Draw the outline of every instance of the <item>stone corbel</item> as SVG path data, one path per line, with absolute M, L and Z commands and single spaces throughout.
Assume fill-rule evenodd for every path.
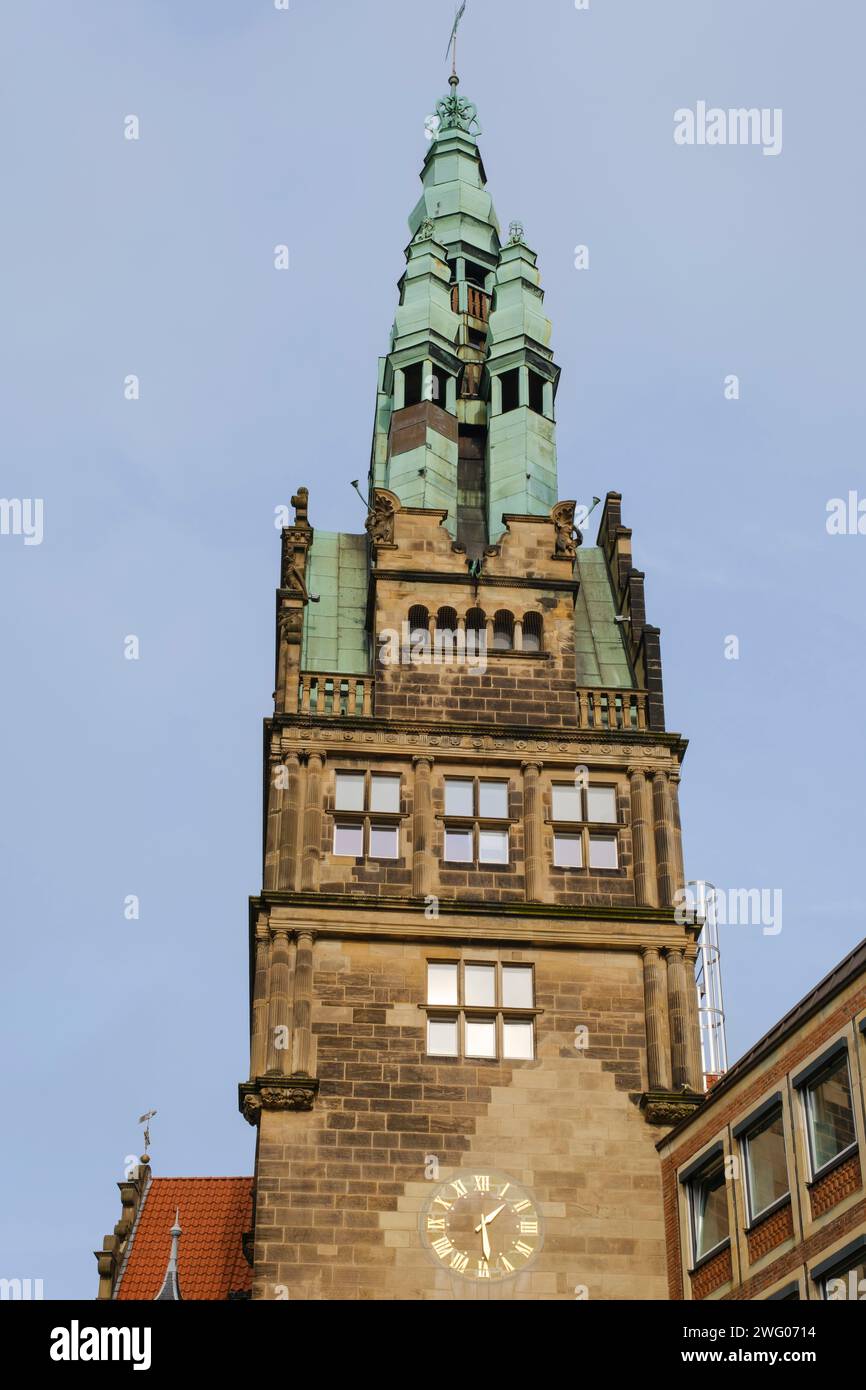
M 691 1116 L 704 1100 L 704 1096 L 685 1088 L 680 1091 L 656 1090 L 647 1091 L 639 1098 L 639 1106 L 647 1123 L 660 1126 L 672 1126 Z
M 289 1076 L 283 1077 L 265 1076 L 239 1085 L 239 1109 L 249 1124 L 258 1126 L 262 1110 L 311 1111 L 319 1088 L 319 1079 L 307 1076 Z

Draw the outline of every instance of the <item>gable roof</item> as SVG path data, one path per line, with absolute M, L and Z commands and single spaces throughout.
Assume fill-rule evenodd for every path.
M 179 1249 L 179 1284 L 183 1300 L 227 1300 L 230 1292 L 250 1290 L 253 1273 L 243 1254 L 242 1235 L 252 1228 L 252 1177 L 198 1177 L 194 1178 L 151 1178 L 141 1204 L 114 1295 L 119 1300 L 154 1300 L 163 1283 L 171 1250 L 171 1230 L 178 1210 L 182 1232 Z

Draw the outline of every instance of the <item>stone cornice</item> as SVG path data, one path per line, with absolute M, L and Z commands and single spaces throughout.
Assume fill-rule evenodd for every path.
M 387 579 L 419 585 L 429 584 L 463 585 L 473 589 L 480 587 L 509 587 L 535 590 L 540 589 L 576 594 L 580 586 L 578 580 L 568 580 L 557 577 L 540 576 L 533 578 L 519 576 L 497 575 L 484 572 L 475 578 L 467 572 L 455 571 L 418 571 L 377 567 L 372 576 L 378 580 Z

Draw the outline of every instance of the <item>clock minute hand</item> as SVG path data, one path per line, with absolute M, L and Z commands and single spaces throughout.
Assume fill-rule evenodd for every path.
M 482 1220 L 479 1227 L 475 1230 L 480 1230 L 482 1237 L 482 1247 L 485 1260 L 489 1262 L 491 1253 L 491 1249 L 488 1235 L 486 1219 L 482 1215 Z

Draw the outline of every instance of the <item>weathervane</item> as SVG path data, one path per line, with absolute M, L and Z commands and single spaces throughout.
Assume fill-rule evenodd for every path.
M 457 8 L 448 45 L 446 52 L 447 57 L 448 48 L 452 50 L 452 79 L 456 79 L 457 75 L 456 64 L 456 52 L 457 34 L 460 22 L 466 9 L 466 0 L 461 0 Z
M 140 1116 L 137 1122 L 144 1125 L 144 1140 L 145 1156 L 147 1155 L 150 1147 L 150 1122 L 157 1113 L 156 1109 L 151 1109 Z

